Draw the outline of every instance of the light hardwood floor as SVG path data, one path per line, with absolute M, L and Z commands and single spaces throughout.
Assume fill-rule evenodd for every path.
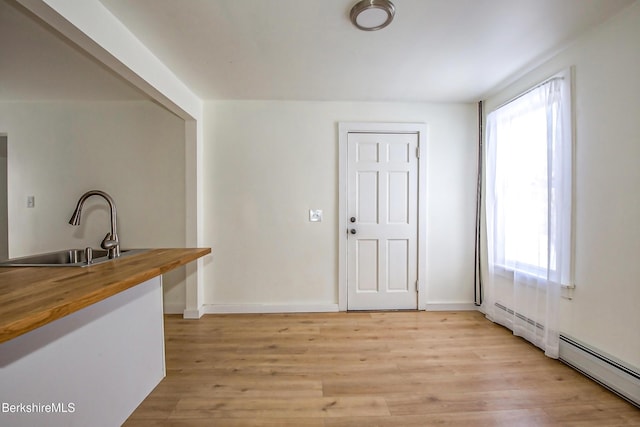
M 640 426 L 640 410 L 558 361 L 547 358 L 542 352 L 503 328 L 488 322 L 479 312 L 381 312 L 363 313 L 237 315 L 208 315 L 197 321 L 171 316 L 165 318 L 167 376 L 124 424 L 129 427 L 140 426 L 403 426 Z

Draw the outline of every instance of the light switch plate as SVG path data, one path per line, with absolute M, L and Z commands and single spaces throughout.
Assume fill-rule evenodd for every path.
M 319 209 L 312 209 L 310 210 L 309 211 L 309 221 L 312 222 L 321 222 L 322 220 L 323 215 L 323 211 Z

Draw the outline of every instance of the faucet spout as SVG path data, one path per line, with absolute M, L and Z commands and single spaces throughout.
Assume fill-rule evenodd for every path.
M 103 197 L 108 203 L 110 210 L 110 214 L 111 228 L 109 233 L 105 237 L 101 243 L 102 248 L 108 251 L 108 256 L 110 259 L 118 257 L 120 253 L 119 241 L 117 233 L 117 215 L 115 203 L 112 197 L 100 190 L 92 190 L 83 194 L 78 201 L 77 205 L 69 221 L 69 224 L 76 226 L 80 225 L 82 209 L 86 200 L 90 197 L 96 195 Z

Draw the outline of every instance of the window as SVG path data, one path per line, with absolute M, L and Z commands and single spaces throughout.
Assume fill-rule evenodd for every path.
M 571 249 L 572 150 L 569 72 L 565 72 L 544 82 L 489 114 L 487 121 L 487 217 L 490 262 L 496 270 L 549 280 L 561 284 L 568 284 L 570 280 Z

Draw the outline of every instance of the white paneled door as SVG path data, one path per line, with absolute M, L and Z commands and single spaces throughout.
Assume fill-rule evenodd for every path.
M 418 263 L 418 133 L 371 133 L 349 132 L 347 138 L 347 306 L 348 310 L 365 310 L 416 309 L 418 304 L 417 291 Z

